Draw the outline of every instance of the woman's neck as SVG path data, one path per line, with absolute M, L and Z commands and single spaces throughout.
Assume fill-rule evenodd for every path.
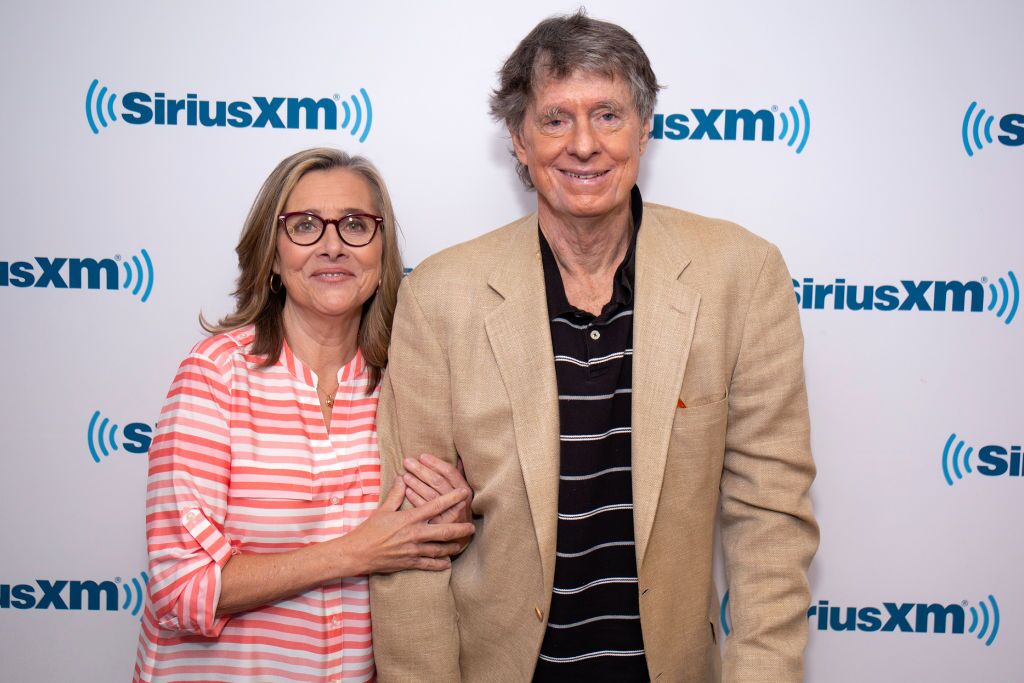
M 332 386 L 336 381 L 338 371 L 354 357 L 357 349 L 360 312 L 353 316 L 342 318 L 327 318 L 304 314 L 286 302 L 282 315 L 282 319 L 285 338 L 293 353 L 322 380 L 326 379 Z

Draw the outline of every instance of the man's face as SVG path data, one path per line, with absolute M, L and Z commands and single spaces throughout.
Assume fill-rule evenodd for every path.
M 630 192 L 638 176 L 640 156 L 644 153 L 648 138 L 650 121 L 640 121 L 628 85 L 620 77 L 610 79 L 602 75 L 578 71 L 563 80 L 547 79 L 541 80 L 525 116 L 521 131 L 511 134 L 517 159 L 527 166 L 538 194 L 539 208 L 567 220 L 575 218 L 600 218 L 618 211 L 628 211 Z

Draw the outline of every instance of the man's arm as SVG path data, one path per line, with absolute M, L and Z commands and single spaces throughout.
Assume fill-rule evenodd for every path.
M 768 250 L 747 311 L 739 354 L 731 384 L 724 468 L 721 482 L 722 536 L 731 607 L 732 633 L 726 644 L 722 679 L 731 683 L 749 682 L 778 683 L 802 681 L 803 654 L 807 637 L 806 612 L 810 599 L 806 572 L 818 544 L 818 530 L 810 505 L 809 490 L 815 471 L 810 449 L 807 401 L 803 368 L 803 339 L 790 276 L 778 250 L 772 245 Z
M 401 463 L 403 455 L 414 456 L 426 452 L 453 463 L 456 456 L 452 435 L 451 390 L 447 356 L 414 294 L 414 276 L 406 279 L 401 287 L 393 327 L 388 367 L 383 380 L 377 419 L 381 461 L 381 491 L 387 491 L 402 472 Z M 437 572 L 409 571 L 370 577 L 374 652 L 379 680 L 383 683 L 394 681 L 459 681 L 459 636 L 455 606 L 449 584 L 450 570 Z

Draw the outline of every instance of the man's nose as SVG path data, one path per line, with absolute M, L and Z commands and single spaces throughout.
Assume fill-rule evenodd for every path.
M 588 119 L 573 127 L 567 151 L 574 156 L 582 160 L 586 160 L 598 152 L 598 146 L 596 137 L 591 123 Z

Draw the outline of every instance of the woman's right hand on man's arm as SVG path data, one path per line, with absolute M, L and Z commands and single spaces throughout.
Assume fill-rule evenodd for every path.
M 468 498 L 472 494 L 468 488 L 455 489 L 419 507 L 399 510 L 406 495 L 406 484 L 398 478 L 374 513 L 355 529 L 344 536 L 331 542 L 339 544 L 339 561 L 355 563 L 352 575 L 395 572 L 406 569 L 443 570 L 450 566 L 449 556 L 457 553 L 464 546 L 459 540 L 469 538 L 475 531 L 474 525 L 468 522 L 430 523 L 432 519 Z
M 353 530 L 341 537 L 285 553 L 267 554 L 236 554 L 229 559 L 222 572 L 222 588 L 216 616 L 245 611 L 298 594 L 313 587 L 348 577 L 413 569 L 438 571 L 450 567 L 449 556 L 456 553 L 461 546 L 458 540 L 470 536 L 476 528 L 470 523 L 428 523 L 430 519 L 470 496 L 469 489 L 460 488 L 436 499 L 422 507 L 399 510 L 405 496 L 405 484 L 398 480 L 373 514 Z

